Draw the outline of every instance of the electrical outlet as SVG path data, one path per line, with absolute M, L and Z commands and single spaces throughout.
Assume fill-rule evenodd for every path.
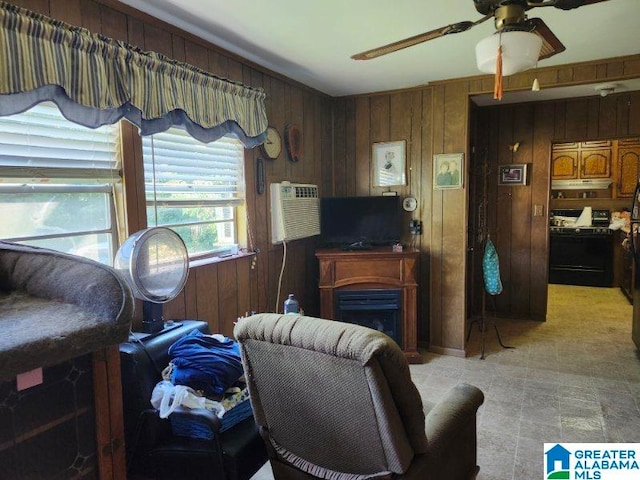
M 411 220 L 409 225 L 410 233 L 413 235 L 421 235 L 422 231 L 422 225 L 421 221 L 417 220 Z

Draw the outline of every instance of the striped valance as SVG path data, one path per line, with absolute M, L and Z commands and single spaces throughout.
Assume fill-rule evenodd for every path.
M 172 60 L 158 53 L 146 52 L 120 41 L 90 32 L 4 2 L 0 2 L 0 116 L 19 113 L 42 101 L 54 101 L 69 120 L 94 128 L 126 118 L 139 127 L 143 136 L 166 130 L 174 125 L 182 127 L 200 141 L 210 142 L 230 133 L 236 135 L 248 148 L 262 143 L 267 125 L 263 91 L 217 77 L 190 65 Z

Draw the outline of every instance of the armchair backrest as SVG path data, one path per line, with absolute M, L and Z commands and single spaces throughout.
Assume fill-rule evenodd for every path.
M 387 472 L 404 473 L 415 455 L 426 451 L 425 420 L 420 396 L 410 377 L 409 368 L 401 350 L 394 341 L 380 332 L 356 325 L 295 315 L 259 314 L 239 321 L 234 333 L 241 346 L 243 362 L 255 418 L 279 457 L 312 475 L 341 479 L 353 479 Z

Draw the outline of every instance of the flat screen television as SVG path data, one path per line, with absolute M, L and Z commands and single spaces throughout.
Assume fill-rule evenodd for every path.
M 325 247 L 340 247 L 346 249 L 366 248 L 370 246 L 391 245 L 400 241 L 401 233 L 401 202 L 399 196 L 375 196 L 371 197 L 329 197 L 321 199 L 321 241 Z

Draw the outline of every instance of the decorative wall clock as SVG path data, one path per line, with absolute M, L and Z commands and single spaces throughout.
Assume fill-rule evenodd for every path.
M 269 126 L 266 132 L 266 137 L 264 142 L 261 146 L 262 151 L 267 158 L 272 160 L 277 159 L 281 152 L 282 148 L 282 144 L 280 135 L 278 131 L 275 127 Z

